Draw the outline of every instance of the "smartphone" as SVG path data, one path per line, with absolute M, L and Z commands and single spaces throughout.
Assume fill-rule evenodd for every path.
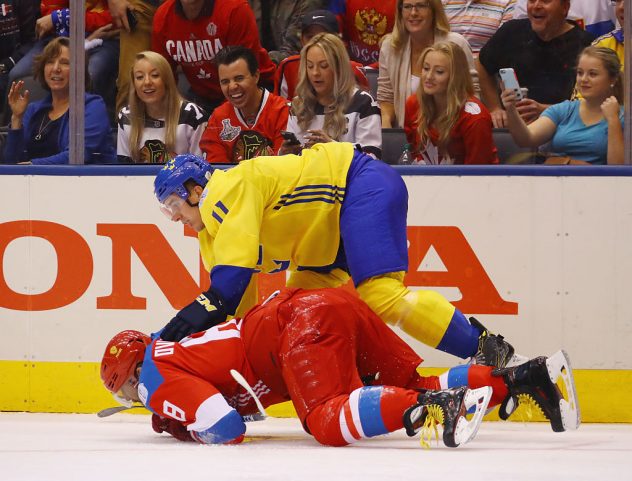
M 133 31 L 136 27 L 138 23 L 138 21 L 134 12 L 134 10 L 128 9 L 126 10 L 127 20 L 129 25 L 130 31 Z
M 500 77 L 506 89 L 514 90 L 517 100 L 523 100 L 524 97 L 519 84 L 517 77 L 513 68 L 500 68 L 499 73 Z
M 289 131 L 281 131 L 281 134 L 284 140 L 293 145 L 300 145 L 300 142 L 294 133 Z

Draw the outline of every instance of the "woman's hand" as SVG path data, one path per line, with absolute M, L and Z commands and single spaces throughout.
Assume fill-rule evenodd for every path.
M 53 25 L 52 16 L 50 14 L 39 18 L 36 22 L 35 30 L 37 38 L 41 38 L 47 35 L 53 31 Z
M 305 147 L 310 148 L 315 144 L 321 143 L 331 142 L 335 140 L 330 137 L 323 130 L 315 129 L 305 131 L 308 133 L 304 137 L 306 141 Z
M 515 91 L 511 89 L 506 89 L 501 92 L 501 99 L 503 106 L 507 111 L 511 109 L 516 108 L 518 101 Z
M 107 39 L 115 37 L 119 35 L 121 29 L 114 29 L 113 24 L 107 24 L 95 30 L 88 36 L 86 40 L 103 39 Z
M 524 99 L 517 102 L 516 105 L 517 110 L 520 115 L 527 124 L 537 119 L 547 106 L 548 105 L 541 104 L 537 102 L 532 99 Z
M 601 105 L 601 110 L 607 122 L 609 123 L 619 119 L 620 107 L 618 100 L 613 96 L 609 96 Z
M 21 122 L 25 111 L 29 103 L 29 98 L 30 94 L 28 90 L 22 91 L 24 85 L 24 81 L 20 80 L 16 82 L 12 82 L 8 95 L 8 104 L 12 111 L 11 126 L 12 129 L 16 129 L 21 128 Z
M 299 155 L 303 149 L 303 145 L 292 142 L 286 140 L 282 144 L 278 152 L 278 155 L 283 155 L 292 154 Z

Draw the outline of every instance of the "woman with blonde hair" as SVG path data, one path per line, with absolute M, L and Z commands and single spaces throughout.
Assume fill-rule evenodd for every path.
M 474 89 L 465 52 L 457 45 L 450 42 L 440 42 L 424 50 L 420 58 L 421 81 L 416 95 L 410 96 L 406 103 L 405 128 L 408 140 L 412 145 L 418 162 L 426 164 L 498 164 L 497 150 L 493 142 L 491 117 L 487 109 L 474 95 Z
M 178 91 L 171 68 L 166 59 L 159 54 L 151 51 L 137 53 L 135 61 L 130 72 L 131 80 L 128 98 L 128 106 L 121 109 L 118 119 L 118 162 L 137 163 L 164 163 L 178 154 L 189 153 L 201 156 L 199 145 L 200 138 L 206 127 L 208 116 L 199 106 L 183 99 Z
M 377 98 L 382 112 L 382 127 L 387 128 L 403 126 L 406 99 L 417 90 L 421 73 L 419 58 L 424 50 L 436 42 L 449 41 L 458 44 L 466 53 L 468 64 L 466 68 L 474 73 L 475 67 L 472 52 L 467 40 L 461 35 L 450 31 L 450 27 L 441 0 L 397 0 L 395 16 L 395 25 L 392 33 L 383 37 L 380 52 Z
M 322 33 L 313 37 L 302 49 L 299 70 L 299 80 L 296 90 L 297 94 L 292 103 L 287 130 L 296 134 L 299 144 L 286 141 L 283 145 L 280 153 L 298 152 L 304 147 L 310 147 L 317 143 L 336 141 L 350 142 L 357 145 L 364 151 L 380 158 L 381 152 L 380 108 L 370 94 L 357 88 L 355 77 L 351 69 L 349 57 L 344 44 L 338 36 L 328 33 Z
M 501 99 L 507 112 L 509 130 L 518 145 L 528 147 L 537 147 L 550 142 L 546 163 L 561 164 L 622 164 L 624 159 L 623 118 L 624 114 L 623 101 L 623 79 L 620 62 L 615 52 L 609 48 L 590 46 L 583 50 L 579 56 L 576 79 L 576 85 L 582 98 L 575 100 L 569 100 L 549 106 L 534 122 L 527 125 L 518 113 L 516 107 L 517 100 L 513 91 L 507 89 L 502 92 Z

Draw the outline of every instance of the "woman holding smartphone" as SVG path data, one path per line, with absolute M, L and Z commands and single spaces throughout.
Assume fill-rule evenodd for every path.
M 302 49 L 299 70 L 299 82 L 296 89 L 297 95 L 293 100 L 286 130 L 295 134 L 299 143 L 294 142 L 287 137 L 279 153 L 298 153 L 304 147 L 310 147 L 317 143 L 337 141 L 350 142 L 359 146 L 362 150 L 379 158 L 381 154 L 381 124 L 379 107 L 370 94 L 357 88 L 355 78 L 350 66 L 350 60 L 343 42 L 337 35 L 322 33 L 312 38 Z
M 452 42 L 439 42 L 424 50 L 420 58 L 421 81 L 416 94 L 407 98 L 405 114 L 405 130 L 409 142 L 413 147 L 413 152 L 418 163 L 427 164 L 498 164 L 497 150 L 492 137 L 492 123 L 490 114 L 482 103 L 475 97 L 472 79 L 468 69 L 468 60 L 462 48 Z
M 537 120 L 527 125 L 519 114 L 516 107 L 517 99 L 514 91 L 508 88 L 502 92 L 501 99 L 507 112 L 509 130 L 518 145 L 526 147 L 538 147 L 550 141 L 550 149 L 546 156 L 545 163 L 560 164 L 622 164 L 624 160 L 623 123 L 623 85 L 620 62 L 615 52 L 607 48 L 590 46 L 583 50 L 578 61 L 576 85 L 582 98 L 574 101 L 569 100 L 548 107 Z

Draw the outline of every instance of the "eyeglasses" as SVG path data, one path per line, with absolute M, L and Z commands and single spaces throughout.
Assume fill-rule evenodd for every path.
M 623 0 L 611 0 L 610 2 L 612 6 L 617 6 L 615 5 L 619 4 L 623 2 Z
M 417 11 L 419 11 L 430 8 L 430 4 L 426 2 L 419 2 L 414 4 L 410 3 L 405 3 L 400 6 L 403 11 L 410 12 L 414 9 Z

